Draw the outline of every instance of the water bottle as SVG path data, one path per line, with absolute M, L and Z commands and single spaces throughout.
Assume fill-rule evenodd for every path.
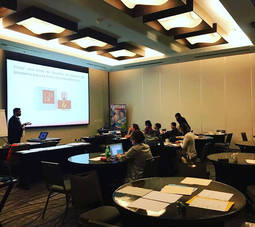
M 106 146 L 105 151 L 105 155 L 108 161 L 109 159 L 110 161 L 111 156 L 109 146 Z

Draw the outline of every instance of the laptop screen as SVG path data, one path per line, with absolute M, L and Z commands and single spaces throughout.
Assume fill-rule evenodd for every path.
M 116 156 L 118 154 L 123 154 L 123 148 L 122 143 L 119 143 L 115 144 L 111 144 L 110 146 L 110 150 L 111 156 Z
M 40 134 L 38 138 L 41 140 L 45 140 L 47 138 L 48 132 L 40 132 Z

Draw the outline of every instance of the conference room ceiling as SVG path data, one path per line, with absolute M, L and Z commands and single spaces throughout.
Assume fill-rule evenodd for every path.
M 86 51 L 81 49 L 76 49 L 69 45 L 60 44 L 58 39 L 46 40 L 24 34 L 1 27 L 0 30 L 0 47 L 3 49 L 29 54 L 52 59 L 61 57 L 65 61 L 87 66 L 108 71 L 112 71 L 128 69 L 196 60 L 237 54 L 250 53 L 255 52 L 255 5 L 253 0 L 193 0 L 194 12 L 198 14 L 200 18 L 212 27 L 215 22 L 217 25 L 217 31 L 222 38 L 226 41 L 224 44 L 195 48 L 193 49 L 176 39 L 176 36 L 160 32 L 154 29 L 147 24 L 143 22 L 143 17 L 133 17 L 109 4 L 109 0 L 45 0 L 17 0 L 17 12 L 32 6 L 34 6 L 72 21 L 78 23 L 78 29 L 90 28 L 94 29 L 98 32 L 117 40 L 118 46 L 108 50 L 119 50 L 124 46 L 131 47 L 130 51 L 134 50 L 139 51 L 139 54 L 128 58 L 116 57 L 112 57 L 107 50 L 95 51 Z M 178 0 L 185 4 L 187 0 Z

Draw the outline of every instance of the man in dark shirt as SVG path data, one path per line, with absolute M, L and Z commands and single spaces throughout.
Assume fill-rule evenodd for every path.
M 176 113 L 175 116 L 176 119 L 179 124 L 179 130 L 181 131 L 182 135 L 184 135 L 189 132 L 191 131 L 191 127 L 190 126 L 184 117 L 182 117 L 180 113 Z
M 23 131 L 26 125 L 31 125 L 31 123 L 29 122 L 22 124 L 21 123 L 19 118 L 21 115 L 21 109 L 19 108 L 14 108 L 13 111 L 13 116 L 9 119 L 8 126 L 8 143 L 11 144 L 16 143 L 20 143 L 21 138 L 23 133 Z
M 182 135 L 180 131 L 176 128 L 176 122 L 172 122 L 171 125 L 171 129 L 172 129 L 171 131 L 167 131 L 164 135 L 165 140 L 166 139 L 168 138 L 170 142 L 175 142 L 176 140 L 176 136 L 178 136 Z

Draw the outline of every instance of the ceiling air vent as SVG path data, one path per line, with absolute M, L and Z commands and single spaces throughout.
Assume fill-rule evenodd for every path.
M 198 59 L 203 58 L 214 57 L 218 57 L 228 55 L 240 54 L 249 53 L 250 51 L 250 49 L 246 48 L 248 49 L 238 50 L 228 51 L 217 53 L 208 54 L 196 56 L 194 58 Z
M 146 63 L 142 64 L 138 64 L 127 66 L 122 67 L 124 68 L 130 68 L 141 67 L 153 65 L 158 64 L 164 63 L 162 61 L 158 61 L 156 62 Z

